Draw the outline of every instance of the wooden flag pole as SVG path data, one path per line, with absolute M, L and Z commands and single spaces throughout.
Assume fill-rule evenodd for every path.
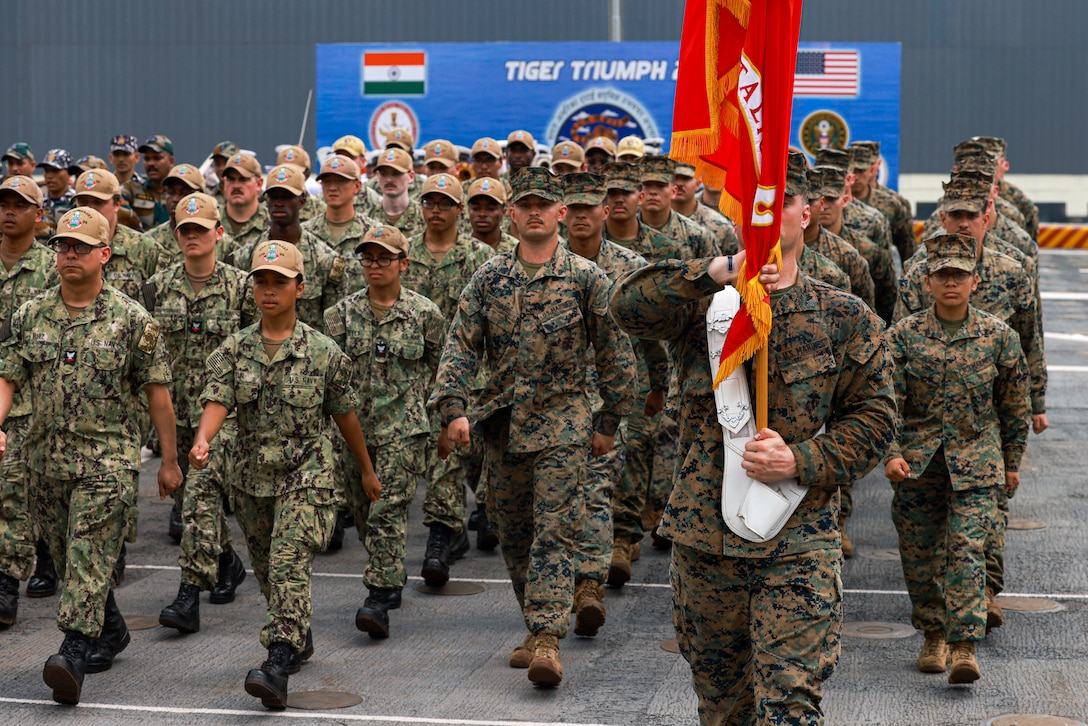
M 756 374 L 755 378 L 756 390 L 756 423 L 758 431 L 768 427 L 768 351 L 769 340 L 756 352 Z

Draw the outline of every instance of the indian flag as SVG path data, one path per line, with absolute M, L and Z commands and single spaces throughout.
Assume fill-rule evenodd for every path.
M 363 95 L 424 95 L 426 83 L 426 53 L 421 51 L 408 52 L 363 52 Z

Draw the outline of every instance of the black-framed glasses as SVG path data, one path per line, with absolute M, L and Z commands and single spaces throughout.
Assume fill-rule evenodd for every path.
M 447 198 L 443 198 L 436 200 L 432 198 L 425 198 L 420 201 L 421 206 L 425 209 L 430 209 L 437 208 L 442 211 L 449 211 L 457 204 L 451 199 Z
M 361 261 L 364 267 L 370 267 L 377 266 L 383 268 L 389 267 L 394 262 L 405 258 L 402 254 L 395 257 L 362 257 Z
M 942 269 L 931 273 L 931 276 L 936 282 L 944 284 L 950 280 L 957 284 L 962 284 L 966 282 L 972 277 L 974 273 L 959 269 Z
M 73 250 L 77 256 L 84 256 L 90 254 L 92 250 L 97 249 L 103 245 L 92 245 L 82 242 L 71 243 L 63 240 L 58 240 L 50 243 L 50 247 L 58 254 L 65 254 Z

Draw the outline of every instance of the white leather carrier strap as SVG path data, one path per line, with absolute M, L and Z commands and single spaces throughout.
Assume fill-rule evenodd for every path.
M 749 478 L 742 465 L 745 444 L 757 434 L 744 367 L 739 367 L 714 390 L 717 418 L 723 430 L 724 452 L 721 510 L 726 524 L 732 532 L 749 541 L 760 543 L 773 539 L 780 531 L 806 494 L 809 487 L 800 485 L 796 478 L 768 484 Z M 714 295 L 706 315 L 708 355 L 712 380 L 718 369 L 720 354 L 731 322 L 741 305 L 739 293 L 731 286 Z

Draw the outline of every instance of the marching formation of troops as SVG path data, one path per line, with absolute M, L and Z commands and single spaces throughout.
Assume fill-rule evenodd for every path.
M 227 524 L 233 511 L 269 612 L 260 639 L 269 657 L 246 675 L 245 689 L 269 708 L 285 708 L 288 678 L 312 656 L 310 581 L 315 553 L 337 551 L 352 526 L 369 554 L 361 570 L 368 594 L 354 621 L 370 638 L 387 639 L 404 589 L 408 511 L 419 480 L 426 481 L 424 582 L 441 589 L 475 533 L 478 549 L 500 548 L 528 631 L 508 660 L 539 687 L 562 682 L 559 642 L 569 632 L 592 638 L 606 622 L 605 588 L 629 581 L 646 531 L 654 548 L 672 549 L 673 614 L 680 648 L 691 667 L 702 723 L 820 723 L 821 684 L 836 667 L 842 622 L 841 561 L 854 553 L 847 531 L 852 484 L 882 463 L 895 491 L 892 510 L 915 626 L 926 634 L 917 667 L 965 684 L 980 678 L 975 645 L 1003 621 L 1004 531 L 1028 432 L 1047 428 L 1035 206 L 1007 180 L 1004 140 L 978 136 L 957 145 L 945 194 L 918 244 L 908 201 L 878 183 L 879 142 L 790 156 L 782 217 L 782 264 L 762 267 L 758 279 L 772 291 L 769 423 L 745 448 L 742 465 L 750 479 L 770 483 L 793 477 L 810 490 L 777 537 L 758 544 L 731 533 L 722 518 L 723 444 L 707 361 L 706 311 L 712 296 L 735 281 L 747 258 L 736 227 L 715 209 L 721 192 L 700 186 L 693 168 L 648 153 L 638 137 L 557 143 L 543 162 L 530 132 L 476 140 L 466 158 L 448 139 L 431 140 L 418 155 L 410 131 L 395 128 L 369 157 L 361 139 L 346 135 L 314 170 L 322 195 L 307 192 L 312 160 L 301 146 L 285 146 L 269 169 L 229 140 L 215 146 L 208 171 L 176 161 L 170 138 L 115 136 L 106 161 L 53 148 L 39 163 L 25 142 L 8 147 L 0 190 L 1 331 L 0 336 L 0 627 L 15 626 L 21 580 L 30 598 L 60 594 L 57 621 L 65 640 L 42 674 L 58 703 L 78 703 L 85 674 L 108 670 L 131 638 L 112 591 L 124 578 L 125 542 L 136 538 L 139 449 L 146 441 L 160 452 L 159 495 L 174 497 L 168 532 L 180 545 L 181 587 L 158 621 L 183 633 L 200 631 L 200 593 L 229 604 L 247 575 Z

